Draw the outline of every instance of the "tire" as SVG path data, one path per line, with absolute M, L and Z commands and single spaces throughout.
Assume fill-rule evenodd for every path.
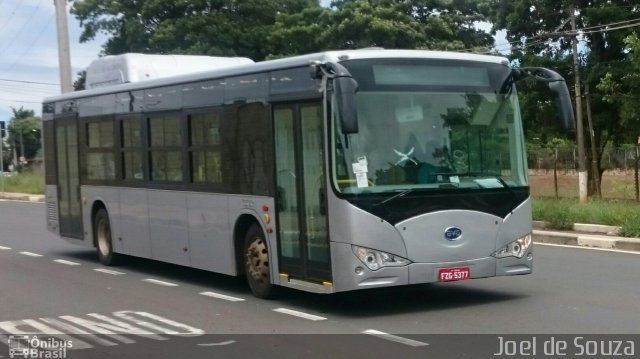
M 266 241 L 263 232 L 259 226 L 254 223 L 249 229 L 245 237 L 244 246 L 244 256 L 245 272 L 248 284 L 254 296 L 265 299 L 273 297 L 275 293 L 275 287 L 271 282 L 269 262 L 269 255 Z
M 94 218 L 94 237 L 99 261 L 104 265 L 109 266 L 117 265 L 120 259 L 120 255 L 114 253 L 112 240 L 110 223 L 107 211 L 103 207 L 97 211 L 97 212 Z

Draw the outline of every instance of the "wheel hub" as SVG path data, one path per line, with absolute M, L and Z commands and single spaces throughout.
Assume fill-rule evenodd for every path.
M 247 250 L 246 257 L 247 270 L 251 277 L 256 281 L 261 282 L 265 282 L 269 275 L 268 258 L 268 253 L 265 242 L 262 238 L 256 238 L 250 245 Z
M 101 254 L 105 256 L 109 255 L 110 250 L 109 245 L 110 247 L 110 231 L 108 227 L 104 221 L 100 221 L 98 224 L 98 228 L 97 232 L 98 236 L 98 248 Z

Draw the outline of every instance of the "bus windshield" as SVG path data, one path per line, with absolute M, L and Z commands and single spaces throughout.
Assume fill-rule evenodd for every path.
M 525 150 L 519 107 L 515 90 L 509 80 L 510 67 L 498 64 L 469 62 L 440 62 L 404 59 L 400 60 L 355 60 L 344 63 L 359 84 L 356 100 L 358 116 L 358 133 L 345 135 L 341 132 L 339 117 L 334 110 L 332 144 L 334 185 L 341 193 L 400 192 L 409 190 L 452 189 L 476 189 L 518 187 L 527 186 Z

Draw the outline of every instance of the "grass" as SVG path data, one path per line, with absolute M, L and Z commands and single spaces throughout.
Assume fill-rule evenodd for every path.
M 632 171 L 628 172 L 615 173 L 607 171 L 603 176 L 601 185 L 603 198 L 618 199 L 635 199 L 635 179 Z M 534 197 L 555 197 L 555 188 L 553 175 L 552 171 L 547 173 L 530 174 L 529 177 L 531 192 Z M 578 179 L 576 174 L 570 174 L 558 173 L 558 194 L 560 198 L 577 198 L 578 194 Z
M 549 222 L 550 226 L 555 229 L 570 229 L 574 223 L 582 223 L 599 224 L 617 226 L 622 227 L 620 235 L 630 237 L 640 237 L 640 203 L 630 201 L 618 200 L 591 200 L 585 204 L 579 204 L 576 199 L 564 199 L 542 198 L 538 197 L 533 199 L 533 219 Z
M 5 176 L 4 179 L 4 192 L 10 192 L 32 194 L 44 194 L 44 178 L 42 174 L 29 171 L 26 171 L 21 173 L 13 175 L 9 177 Z

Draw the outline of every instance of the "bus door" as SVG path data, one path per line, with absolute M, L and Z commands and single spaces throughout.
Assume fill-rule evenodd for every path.
M 79 163 L 78 148 L 78 124 L 76 116 L 67 118 L 56 119 L 56 141 L 58 192 L 58 211 L 60 236 L 82 239 L 83 237 L 82 212 L 81 208 L 80 187 Z
M 274 106 L 275 145 L 276 181 L 276 200 L 277 214 L 279 271 L 292 277 L 318 282 L 331 280 L 329 244 L 325 193 L 322 106 L 320 102 L 313 102 Z

